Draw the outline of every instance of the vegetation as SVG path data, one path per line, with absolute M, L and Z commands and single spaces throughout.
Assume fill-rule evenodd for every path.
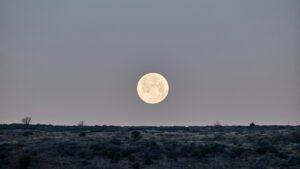
M 131 133 L 131 137 L 133 141 L 137 141 L 141 139 L 142 137 L 141 133 L 138 131 L 132 131 Z
M 289 168 L 291 169 L 300 167 L 300 155 L 299 151 L 300 147 L 300 126 L 254 126 L 225 126 L 183 127 L 179 126 L 173 127 L 129 127 L 107 126 L 65 126 L 10 124 L 12 125 L 0 125 L 0 168 L 98 168 L 135 169 L 150 168 L 148 169 L 161 168 L 185 168 L 189 169 L 200 168 L 208 169 L 213 168 L 223 169 L 252 168 Z
M 85 122 L 83 121 L 79 121 L 78 123 L 78 127 L 79 126 L 81 127 L 85 125 Z
M 81 137 L 85 137 L 86 135 L 86 133 L 84 132 L 80 132 L 79 135 Z
M 31 117 L 25 117 L 21 119 L 21 122 L 26 125 L 29 125 L 31 122 Z
M 22 169 L 28 169 L 30 164 L 30 160 L 31 160 L 30 156 L 26 154 L 22 154 L 19 160 L 19 167 Z

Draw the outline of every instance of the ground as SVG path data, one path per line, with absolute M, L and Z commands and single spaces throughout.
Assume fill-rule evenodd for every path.
M 61 169 L 68 168 L 75 169 L 79 168 L 122 169 L 212 169 L 233 169 L 237 168 L 254 169 L 263 169 L 267 168 L 278 169 L 285 168 L 296 169 L 300 168 L 300 126 L 216 126 L 194 127 L 128 127 L 106 126 L 63 126 L 41 125 L 30 125 L 12 124 L 10 125 L 0 125 L 0 168 L 5 168 Z

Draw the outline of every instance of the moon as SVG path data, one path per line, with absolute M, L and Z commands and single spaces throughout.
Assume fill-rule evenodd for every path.
M 156 73 L 149 73 L 144 75 L 143 75 L 138 82 L 137 87 L 137 92 L 140 99 L 146 103 L 151 104 L 156 104 L 162 102 L 167 96 L 169 91 L 169 87 L 168 82 L 165 77 L 160 74 Z

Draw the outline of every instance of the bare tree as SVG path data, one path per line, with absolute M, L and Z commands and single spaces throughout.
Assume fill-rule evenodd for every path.
M 219 127 L 221 127 L 222 126 L 220 122 L 219 121 L 215 121 L 214 126 Z
M 29 125 L 31 122 L 31 117 L 25 117 L 21 119 L 21 122 L 26 125 Z
M 79 121 L 78 124 L 78 126 L 84 126 L 85 124 L 85 122 L 83 121 Z

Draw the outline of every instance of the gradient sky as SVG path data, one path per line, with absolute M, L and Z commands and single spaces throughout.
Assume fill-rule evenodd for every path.
M 168 0 L 159 1 L 141 0 L 89 0 L 85 1 L 69 0 L 0 0 L 0 123 L 20 122 L 21 117 L 32 116 L 33 123 L 74 124 L 83 119 L 88 124 L 111 125 L 209 125 L 218 120 L 223 124 L 248 124 L 253 121 L 259 124 L 299 124 L 300 118 L 300 0 L 253 0 L 249 1 L 235 0 L 220 1 L 210 0 L 196 1 Z M 162 74 L 169 80 L 170 92 L 165 101 L 157 105 L 149 105 L 142 102 L 137 95 L 136 86 L 139 77 L 148 72 L 157 72 Z

